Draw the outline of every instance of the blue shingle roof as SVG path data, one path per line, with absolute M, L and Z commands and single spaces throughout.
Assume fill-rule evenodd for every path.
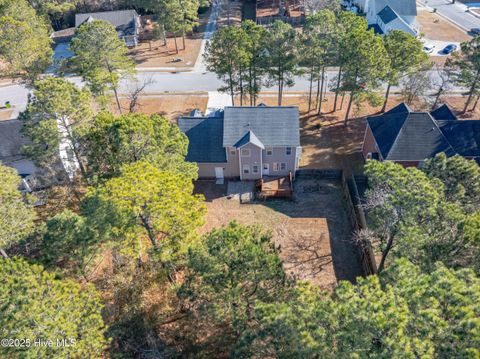
M 251 143 L 262 149 L 266 148 L 265 147 L 258 138 L 252 131 L 248 131 L 234 146 L 237 148 L 239 148 L 249 143 Z
M 378 15 L 384 24 L 387 24 L 394 20 L 398 18 L 398 16 L 394 10 L 389 6 L 385 6 L 378 14 Z
M 387 160 L 408 161 L 413 161 L 420 160 L 431 157 L 440 152 L 444 152 L 448 155 L 454 155 L 455 152 L 435 122 L 432 116 L 428 113 L 412 112 L 410 108 L 405 104 L 401 104 L 384 114 L 376 117 L 371 117 L 367 120 L 377 143 L 383 159 Z
M 468 157 L 480 157 L 480 120 L 459 120 L 455 121 L 449 120 L 444 121 L 437 121 L 438 126 L 456 152 L 460 155 Z
M 450 108 L 445 104 L 435 110 L 431 112 L 432 117 L 437 120 L 457 120 L 457 118 Z
M 222 145 L 223 133 L 223 119 L 220 117 L 181 117 L 178 123 L 180 130 L 186 134 L 189 140 L 188 153 L 185 160 L 192 162 L 207 163 L 226 163 L 226 152 Z
M 401 161 L 416 161 L 435 156 L 437 153 L 444 152 L 449 156 L 456 154 L 468 157 L 480 157 L 480 121 L 472 120 L 458 120 L 447 106 L 435 113 L 436 118 L 425 112 L 412 112 L 408 106 L 401 104 L 382 115 L 368 118 L 367 120 L 383 159 Z M 444 119 L 439 118 L 443 113 Z

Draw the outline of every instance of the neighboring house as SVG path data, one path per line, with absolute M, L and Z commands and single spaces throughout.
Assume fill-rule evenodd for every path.
M 74 174 L 78 169 L 78 165 L 70 153 L 70 149 L 65 139 L 61 139 L 59 151 L 59 161 L 55 164 L 57 171 L 58 178 L 52 178 L 52 176 L 48 175 L 46 170 L 36 166 L 34 162 L 26 157 L 22 152 L 23 147 L 31 143 L 29 139 L 22 135 L 21 131 L 23 124 L 21 120 L 14 119 L 12 120 L 0 121 L 0 163 L 10 167 L 15 168 L 24 181 L 23 182 L 24 188 L 33 190 L 35 189 L 47 187 L 52 184 L 64 182 L 68 176 L 71 180 Z
M 33 162 L 25 157 L 22 153 L 22 147 L 30 143 L 30 141 L 21 134 L 22 122 L 16 119 L 12 120 L 0 121 L 0 162 L 3 164 L 16 169 L 20 176 L 24 178 L 29 176 L 38 171 L 38 169 Z
M 139 40 L 138 38 L 140 33 L 141 25 L 140 17 L 135 10 L 120 10 L 118 11 L 112 11 L 91 13 L 77 14 L 75 16 L 75 27 L 77 28 L 85 22 L 96 20 L 101 20 L 109 22 L 115 27 L 120 38 L 124 40 L 127 46 L 132 47 L 137 45 Z
M 376 159 L 382 161 L 389 160 L 400 164 L 406 167 L 422 165 L 424 160 L 433 157 L 442 151 L 450 157 L 457 154 L 469 159 L 474 159 L 480 163 L 480 120 L 459 120 L 445 104 L 433 112 L 414 112 L 405 104 L 401 104 L 380 116 L 368 117 L 362 152 L 365 159 Z
M 369 25 L 375 29 L 378 33 L 386 34 L 393 30 L 401 30 L 416 36 L 418 35 L 418 26 L 416 22 L 417 10 L 416 0 L 352 0 L 353 4 L 358 6 L 361 11 L 366 14 L 366 18 Z
M 224 111 L 219 111 L 208 117 L 200 117 L 198 112 L 179 119 L 179 127 L 187 135 L 189 142 L 187 161 L 196 162 L 199 168 L 199 178 L 239 178 L 243 180 L 255 180 L 267 176 L 279 177 L 288 175 L 291 171 L 294 176 L 299 166 L 301 153 L 299 127 L 299 112 L 297 107 L 278 107 L 258 106 L 256 107 L 225 107 Z

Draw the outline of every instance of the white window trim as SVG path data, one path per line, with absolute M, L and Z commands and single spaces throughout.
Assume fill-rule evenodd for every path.
M 248 148 L 243 149 L 239 150 L 242 152 L 240 152 L 242 157 L 251 157 L 251 150 Z M 243 154 L 243 151 L 248 151 L 248 155 Z
M 281 162 L 280 165 L 280 171 L 284 171 L 287 170 L 287 163 L 285 162 Z M 281 168 L 284 167 L 283 169 Z
M 252 173 L 254 174 L 258 174 L 259 172 L 259 165 L 254 164 L 253 166 L 252 164 Z M 257 170 L 255 172 L 255 166 Z
M 289 156 L 290 155 L 292 155 L 292 147 L 288 146 L 287 148 L 286 146 L 285 153 L 285 154 Z M 289 152 L 291 153 L 288 153 Z
M 250 174 L 250 165 L 246 164 L 245 163 L 242 167 L 242 173 L 243 175 L 248 174 Z M 245 173 L 245 168 L 248 171 L 246 172 Z
M 272 147 L 268 147 L 264 150 L 266 151 L 266 155 L 268 156 L 272 156 L 273 154 L 273 149 Z
M 274 172 L 278 172 L 279 170 L 279 163 L 275 162 L 274 162 L 272 166 L 272 171 Z

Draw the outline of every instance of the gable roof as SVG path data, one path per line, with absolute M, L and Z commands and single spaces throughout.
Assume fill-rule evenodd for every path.
M 416 161 L 435 156 L 438 152 L 444 152 L 449 156 L 457 154 L 468 157 L 480 157 L 480 120 L 458 120 L 446 105 L 434 111 L 436 118 L 432 114 L 424 112 L 413 112 L 406 104 L 401 104 L 382 115 L 368 118 L 367 121 L 383 159 L 401 161 Z M 439 119 L 442 114 L 445 118 Z
M 458 154 L 467 157 L 480 157 L 480 120 L 459 120 L 455 121 L 449 120 L 444 121 L 437 121 L 438 126 L 451 145 Z
M 378 15 L 384 24 L 387 24 L 399 17 L 398 16 L 394 10 L 389 6 L 385 6 L 378 14 Z
M 450 108 L 445 104 L 443 104 L 443 105 L 431 112 L 430 113 L 435 120 L 448 120 L 452 121 L 453 120 L 457 120 L 457 118 Z
M 284 146 L 300 147 L 299 116 L 298 107 L 280 107 L 259 106 L 255 107 L 225 107 L 224 112 L 223 147 L 232 147 L 250 131 L 253 132 L 263 146 L 267 147 Z
M 376 0 L 376 5 L 375 9 L 379 11 L 387 6 L 389 6 L 394 12 L 400 16 L 417 16 L 417 9 L 416 0 Z
M 420 160 L 431 157 L 440 152 L 444 152 L 448 155 L 452 155 L 456 154 L 449 142 L 440 130 L 432 116 L 428 113 L 412 112 L 407 105 L 402 104 L 382 115 L 368 118 L 367 121 L 375 138 L 377 145 L 384 160 L 395 160 L 399 161 Z
M 186 161 L 204 163 L 226 163 L 226 152 L 222 145 L 223 133 L 223 119 L 220 117 L 181 117 L 178 122 L 180 130 L 185 133 L 189 140 L 188 151 L 186 158 Z
M 396 137 L 386 158 L 384 159 L 393 160 L 419 160 L 432 157 L 439 152 L 444 152 L 449 156 L 454 155 L 455 152 L 431 116 L 427 113 L 413 112 L 409 113 L 402 127 Z
M 236 148 L 240 148 L 246 145 L 246 144 L 250 143 L 262 149 L 265 149 L 265 147 L 255 134 L 251 131 L 249 131 L 234 145 Z
M 400 104 L 389 110 L 390 111 L 385 112 L 385 114 L 402 113 L 407 113 L 412 112 L 412 111 L 408 105 L 404 103 L 400 103 Z
M 121 10 L 117 11 L 111 11 L 88 13 L 75 14 L 75 27 L 78 27 L 87 21 L 89 22 L 93 20 L 101 20 L 106 21 L 112 24 L 118 31 L 122 31 L 126 34 L 134 34 L 135 30 L 135 22 L 137 17 L 139 16 L 135 10 Z

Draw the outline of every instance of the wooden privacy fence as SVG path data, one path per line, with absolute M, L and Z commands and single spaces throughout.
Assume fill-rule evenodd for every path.
M 269 16 L 257 17 L 256 20 L 257 24 L 265 26 L 270 24 L 277 20 L 280 20 L 293 26 L 302 25 L 305 21 L 305 17 L 303 16 L 293 17 L 281 16 L 275 15 L 277 16 Z
M 354 176 L 352 175 L 348 181 L 342 173 L 342 189 L 347 205 L 349 208 L 349 215 L 352 220 L 352 225 L 356 232 L 367 228 L 367 223 L 365 213 L 362 205 L 361 200 Z M 371 243 L 368 241 L 357 242 L 357 248 L 359 252 L 363 268 L 367 276 L 368 275 L 375 274 L 377 270 L 376 262 Z
M 358 189 L 356 185 L 355 179 L 353 176 L 347 180 L 342 169 L 303 169 L 296 172 L 296 178 L 301 179 L 323 179 L 336 180 L 340 182 L 343 196 L 345 201 L 347 214 L 351 225 L 355 232 L 363 229 L 367 229 L 367 223 L 365 214 L 362 206 Z M 360 257 L 363 269 L 366 275 L 376 274 L 377 270 L 375 257 L 370 243 L 360 243 L 356 242 L 356 247 Z

